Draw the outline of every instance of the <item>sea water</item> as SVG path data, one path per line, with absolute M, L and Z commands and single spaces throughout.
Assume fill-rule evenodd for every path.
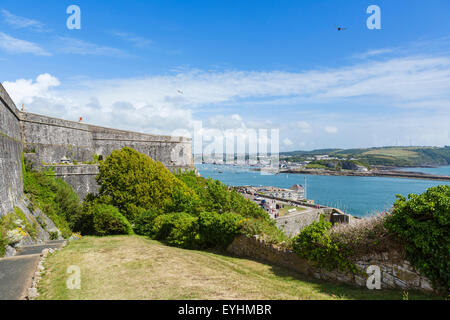
M 389 210 L 396 199 L 395 195 L 400 194 L 404 196 L 413 193 L 420 194 L 430 187 L 445 184 L 450 186 L 450 182 L 416 179 L 373 177 L 330 176 L 287 174 L 264 175 L 247 167 L 242 167 L 226 165 L 217 165 L 204 164 L 196 166 L 201 175 L 222 181 L 225 185 L 234 186 L 252 185 L 257 186 L 273 186 L 283 188 L 289 188 L 295 184 L 304 185 L 306 177 L 307 191 L 307 198 L 313 200 L 317 203 L 338 208 L 352 215 L 362 217 Z

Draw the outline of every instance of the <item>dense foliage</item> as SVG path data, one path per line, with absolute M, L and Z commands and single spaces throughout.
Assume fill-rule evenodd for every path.
M 129 222 L 119 211 L 116 207 L 110 205 L 102 204 L 96 204 L 90 207 L 95 235 L 100 236 L 113 235 L 133 234 L 132 228 Z
M 314 222 L 310 225 L 304 228 L 302 232 L 293 239 L 293 249 L 299 256 L 308 260 L 319 266 L 329 270 L 338 269 L 345 271 L 357 272 L 358 269 L 349 260 L 351 253 L 346 247 L 338 242 L 332 240 L 330 236 L 330 230 L 333 225 L 322 217 L 319 222 Z
M 449 294 L 450 282 L 450 186 L 446 185 L 429 188 L 427 191 L 420 195 L 412 194 L 408 196 L 408 199 L 399 195 L 397 197 L 392 214 L 386 221 L 386 228 L 400 237 L 406 244 L 406 250 L 407 258 L 415 267 L 429 278 L 434 284 L 437 289 L 445 291 Z
M 97 178 L 100 188 L 99 194 L 95 196 L 91 195 L 86 199 L 84 209 L 74 229 L 85 234 L 99 234 L 94 229 L 94 218 L 97 213 L 93 213 L 92 208 L 99 204 L 111 205 L 117 208 L 132 224 L 135 233 L 147 236 L 157 240 L 165 241 L 170 245 L 186 248 L 199 248 L 226 247 L 239 232 L 247 234 L 254 230 L 263 230 L 268 231 L 269 237 L 281 237 L 282 232 L 278 231 L 266 212 L 254 203 L 218 181 L 199 177 L 194 171 L 174 174 L 167 170 L 161 163 L 154 161 L 149 157 L 125 146 L 122 150 L 115 151 L 100 164 L 100 172 Z M 252 225 L 265 226 L 251 229 Z
M 172 211 L 182 211 L 192 208 L 197 200 L 195 194 L 165 168 L 163 164 L 153 160 L 149 157 L 130 148 L 126 147 L 121 150 L 116 150 L 104 161 L 100 163 L 99 170 L 99 174 L 96 179 L 100 186 L 99 197 L 102 202 L 113 205 L 119 209 L 130 221 L 134 220 L 140 208 L 149 209 L 153 208 L 163 213 L 168 208 Z
M 77 194 L 73 190 L 64 180 L 55 178 L 53 170 L 33 171 L 23 163 L 24 187 L 24 191 L 31 200 L 31 206 L 37 206 L 54 222 L 56 226 L 61 232 L 64 238 L 69 238 L 72 234 L 70 221 L 72 217 L 79 215 L 82 209 L 80 201 Z M 33 210 L 36 208 L 30 208 Z

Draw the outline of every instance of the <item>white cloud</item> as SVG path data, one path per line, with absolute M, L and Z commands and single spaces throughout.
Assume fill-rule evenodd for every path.
M 117 36 L 122 39 L 131 43 L 136 47 L 140 48 L 144 48 L 149 46 L 153 44 L 153 41 L 148 39 L 131 33 L 125 32 L 114 32 L 113 34 Z
M 281 72 L 216 71 L 186 70 L 174 74 L 150 76 L 139 78 L 80 80 L 73 86 L 67 85 L 60 88 L 51 85 L 35 91 L 26 89 L 36 83 L 25 80 L 14 81 L 18 88 L 14 96 L 31 102 L 27 108 L 31 111 L 75 120 L 82 116 L 90 123 L 146 132 L 168 134 L 176 130 L 191 130 L 196 113 L 212 115 L 205 121 L 205 127 L 223 129 L 272 128 L 282 122 L 280 141 L 287 139 L 293 142 L 292 148 L 303 146 L 309 149 L 320 147 L 356 147 L 382 144 L 391 145 L 399 133 L 397 127 L 402 123 L 409 123 L 403 129 L 400 140 L 408 136 L 417 143 L 442 145 L 449 144 L 449 132 L 446 128 L 450 122 L 450 58 L 422 56 L 398 58 L 377 62 L 372 61 L 341 68 L 306 71 L 297 73 Z M 264 105 L 271 107 L 274 117 L 252 113 L 250 117 L 246 106 L 260 107 Z M 361 104 L 358 110 L 347 108 L 352 99 Z M 385 109 L 376 116 L 368 117 L 376 106 Z M 336 105 L 336 110 L 327 110 Z M 314 131 L 314 135 L 304 136 Z M 321 109 L 322 104 L 329 107 Z M 289 106 L 286 112 L 283 106 Z M 340 124 L 335 126 L 326 124 Z
M 49 74 L 42 74 L 37 77 L 35 82 L 31 79 L 20 79 L 14 82 L 9 82 L 7 81 L 3 82 L 3 85 L 13 100 L 18 104 L 23 104 L 21 103 L 29 104 L 33 102 L 36 98 L 47 98 L 51 97 L 49 90 L 50 88 L 59 86 L 60 84 L 59 80 Z
M 37 31 L 46 31 L 45 26 L 44 24 L 36 20 L 31 19 L 15 15 L 4 9 L 0 11 L 2 15 L 5 22 L 13 27 L 18 29 L 23 28 L 28 28 Z
M 131 57 L 131 55 L 119 49 L 106 46 L 97 45 L 97 44 L 82 40 L 74 38 L 64 37 L 60 37 L 57 44 L 59 49 L 58 51 L 65 54 L 90 55 L 97 56 L 107 56 L 119 58 L 126 58 Z
M 308 122 L 304 121 L 300 121 L 295 124 L 295 127 L 299 128 L 301 133 L 304 134 L 308 134 L 312 132 L 312 128 L 310 124 Z
M 358 54 L 354 55 L 355 58 L 364 59 L 371 57 L 383 55 L 389 53 L 391 53 L 395 50 L 386 48 L 387 49 L 373 49 L 365 52 L 361 54 Z
M 337 128 L 333 126 L 326 126 L 324 129 L 325 132 L 327 133 L 334 134 L 338 133 L 338 128 Z
M 283 142 L 284 146 L 289 147 L 293 145 L 293 143 L 291 139 L 287 138 L 286 138 L 282 140 L 284 141 Z
M 15 53 L 21 54 L 28 53 L 33 54 L 39 56 L 51 56 L 51 54 L 36 44 L 31 42 L 15 38 L 4 33 L 0 31 L 0 49 L 8 53 L 17 54 Z

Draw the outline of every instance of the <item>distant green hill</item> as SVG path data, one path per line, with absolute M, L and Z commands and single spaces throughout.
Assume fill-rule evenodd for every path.
M 402 167 L 413 166 L 434 166 L 450 164 L 450 145 L 443 147 L 392 147 L 366 148 L 352 149 L 324 149 L 309 151 L 300 151 L 286 152 L 279 154 L 282 156 L 291 156 L 293 161 L 300 161 L 308 157 L 316 155 L 327 155 L 338 158 L 354 158 L 363 164 L 368 165 L 373 165 L 396 166 Z

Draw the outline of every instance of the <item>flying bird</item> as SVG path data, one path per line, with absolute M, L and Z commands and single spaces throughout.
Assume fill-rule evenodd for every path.
M 183 91 L 179 90 L 176 90 L 179 92 L 177 93 L 184 94 Z
M 335 26 L 335 28 L 339 31 L 343 31 L 348 29 L 345 27 L 339 26 Z

